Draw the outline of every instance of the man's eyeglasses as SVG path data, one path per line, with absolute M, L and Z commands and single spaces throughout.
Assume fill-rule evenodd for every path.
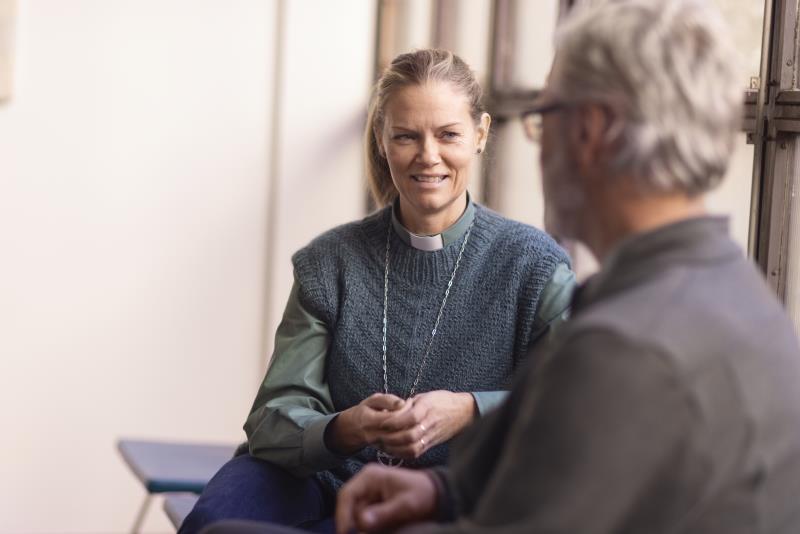
M 520 118 L 527 138 L 534 143 L 540 143 L 542 138 L 542 134 L 543 116 L 547 113 L 563 110 L 567 108 L 569 104 L 562 102 L 552 102 L 534 107 L 521 113 Z

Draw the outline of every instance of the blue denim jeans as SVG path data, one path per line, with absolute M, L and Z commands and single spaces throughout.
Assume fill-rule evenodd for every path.
M 225 464 L 209 482 L 196 505 L 180 527 L 179 534 L 195 534 L 207 526 L 219 521 L 233 519 L 266 522 L 300 528 L 307 531 L 327 534 L 335 532 L 333 517 L 336 497 L 329 495 L 315 477 L 297 478 L 278 466 L 252 457 L 247 453 L 234 458 Z

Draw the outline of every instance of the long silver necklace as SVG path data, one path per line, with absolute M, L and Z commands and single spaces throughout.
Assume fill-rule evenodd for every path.
M 409 399 L 414 395 L 434 341 L 452 285 L 464 253 L 474 222 L 474 218 L 466 231 L 459 253 L 445 291 L 430 338 L 417 371 L 416 376 L 405 398 Z M 387 232 L 385 252 L 384 287 L 383 318 L 382 353 L 384 394 L 389 394 L 387 367 L 387 343 L 388 287 L 390 256 L 390 246 L 392 227 L 391 222 Z M 377 453 L 377 459 L 379 463 L 389 466 L 401 466 L 404 461 L 380 450 Z

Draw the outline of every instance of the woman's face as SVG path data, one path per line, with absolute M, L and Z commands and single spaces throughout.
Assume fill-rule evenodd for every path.
M 457 220 L 464 208 L 471 163 L 479 148 L 483 150 L 491 119 L 484 113 L 478 125 L 472 120 L 468 97 L 448 82 L 431 82 L 426 84 L 403 87 L 389 96 L 385 105 L 383 130 L 378 137 L 379 146 L 388 163 L 393 182 L 400 194 L 400 206 L 403 222 L 413 231 L 413 226 L 430 226 L 424 222 L 434 220 L 448 226 Z

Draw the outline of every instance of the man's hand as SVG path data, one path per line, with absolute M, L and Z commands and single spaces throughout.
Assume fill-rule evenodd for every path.
M 348 534 L 353 531 L 370 533 L 397 528 L 406 524 L 429 520 L 435 517 L 437 502 L 437 489 L 429 475 L 424 472 L 369 464 L 343 486 L 337 496 L 336 517 L 337 534 Z
M 407 401 L 403 408 L 395 412 L 382 423 L 379 446 L 382 450 L 398 458 L 409 459 L 417 458 L 430 448 L 447 441 L 457 434 L 475 418 L 476 408 L 473 396 L 468 393 L 455 393 L 448 391 L 438 390 L 417 395 Z

